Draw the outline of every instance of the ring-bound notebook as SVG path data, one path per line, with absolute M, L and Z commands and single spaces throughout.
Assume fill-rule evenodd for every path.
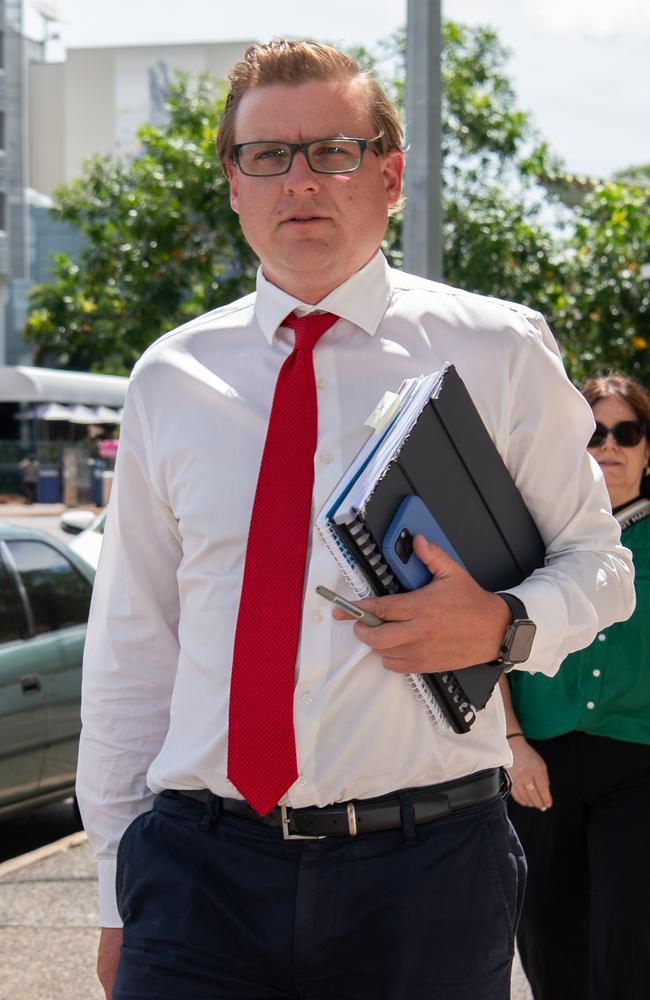
M 468 571 L 481 586 L 493 592 L 514 587 L 544 563 L 545 546 L 530 513 L 492 441 L 469 394 L 454 366 L 449 364 L 434 374 L 406 380 L 399 389 L 396 411 L 381 432 L 372 434 L 319 514 L 316 526 L 357 596 L 386 595 L 403 590 L 382 555 L 382 542 L 396 511 L 406 496 L 419 495 Z M 479 710 L 485 706 L 498 680 L 499 670 L 493 665 L 484 664 L 453 671 L 409 675 L 409 681 L 438 729 L 450 725 L 458 733 L 468 732 Z

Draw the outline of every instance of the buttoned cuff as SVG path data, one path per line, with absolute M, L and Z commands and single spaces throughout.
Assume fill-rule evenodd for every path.
M 116 858 L 97 858 L 100 920 L 100 926 L 105 927 L 121 927 L 123 923 L 118 911 L 116 896 Z
M 523 663 L 514 665 L 513 669 L 518 669 L 528 672 L 539 672 L 551 676 L 555 674 L 566 655 L 565 644 L 569 624 L 566 603 L 560 587 L 552 585 L 547 581 L 537 580 L 533 577 L 516 587 L 510 587 L 506 590 L 520 599 L 525 605 L 528 616 L 536 625 L 536 632 L 529 658 Z

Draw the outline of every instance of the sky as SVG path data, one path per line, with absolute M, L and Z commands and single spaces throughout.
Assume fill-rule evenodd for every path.
M 536 126 L 573 173 L 604 176 L 632 164 L 650 162 L 650 94 L 648 66 L 650 49 L 650 0 L 443 0 L 443 16 L 470 24 L 490 24 L 512 53 L 508 67 L 521 107 L 532 113 Z M 39 5 L 57 8 L 63 21 L 58 28 L 62 39 L 49 45 L 49 58 L 63 58 L 64 47 L 255 39 L 266 40 L 275 35 L 305 36 L 346 44 L 362 43 L 370 47 L 405 21 L 407 0 L 333 0 L 311 3 L 307 0 L 240 0 L 239 4 L 220 0 L 25 0 L 25 25 L 32 37 L 42 37 L 42 20 L 33 9 Z

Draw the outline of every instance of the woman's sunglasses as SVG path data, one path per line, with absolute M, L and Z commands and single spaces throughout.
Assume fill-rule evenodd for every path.
M 591 449 L 599 447 L 604 443 L 609 433 L 611 433 L 616 443 L 622 447 L 633 447 L 639 444 L 645 433 L 645 426 L 644 422 L 627 420 L 619 422 L 611 427 L 607 427 L 600 422 L 596 422 L 596 428 L 587 446 Z

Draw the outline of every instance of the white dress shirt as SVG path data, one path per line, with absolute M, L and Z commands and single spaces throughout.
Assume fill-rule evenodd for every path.
M 98 855 L 102 923 L 119 925 L 114 898 L 115 855 L 122 831 L 162 789 L 208 788 L 222 796 L 238 796 L 226 776 L 230 668 L 251 509 L 277 374 L 293 345 L 293 333 L 279 324 L 293 310 L 325 309 L 341 317 L 318 342 L 314 352 L 319 425 L 312 510 L 317 513 L 367 437 L 365 421 L 386 389 L 396 390 L 402 380 L 454 362 L 547 543 L 547 564 L 515 589 L 538 628 L 528 669 L 552 674 L 568 653 L 590 642 L 598 630 L 629 615 L 634 605 L 632 563 L 620 540 L 600 471 L 584 449 L 594 426 L 589 407 L 565 376 L 556 346 L 543 318 L 528 308 L 474 295 L 392 270 L 379 252 L 366 266 L 314 307 L 304 305 L 258 275 L 257 292 L 205 315 L 158 339 L 135 366 L 125 407 L 115 477 L 94 593 L 85 653 L 78 793 L 86 828 Z M 355 638 L 351 623 L 332 621 L 330 607 L 314 592 L 317 583 L 349 594 L 337 566 L 317 534 L 312 532 L 306 575 L 301 639 L 296 670 L 294 714 L 299 777 L 284 801 L 297 807 L 375 796 L 398 788 L 430 784 L 510 762 L 500 696 L 494 695 L 467 735 L 436 732 L 403 676 L 384 669 L 379 658 Z M 282 565 L 268 599 L 283 614 Z M 291 495 L 278 498 L 277 517 L 291 527 Z M 273 670 L 273 649 L 258 669 Z

